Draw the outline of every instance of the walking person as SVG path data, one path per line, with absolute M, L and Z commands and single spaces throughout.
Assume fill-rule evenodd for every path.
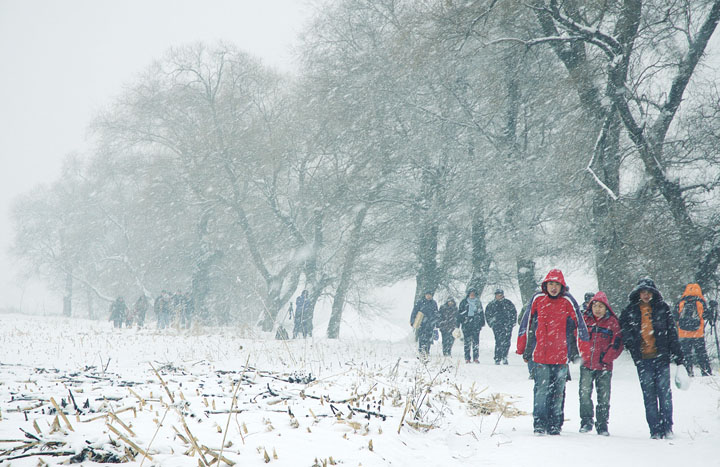
M 134 307 L 135 311 L 135 318 L 136 316 L 138 326 L 141 328 L 143 327 L 146 315 L 149 305 L 149 301 L 147 295 L 141 294 L 135 303 Z
M 589 341 L 579 341 L 579 348 L 583 362 L 580 368 L 579 396 L 580 402 L 581 434 L 591 431 L 594 423 L 598 435 L 609 436 L 608 428 L 613 361 L 620 355 L 623 349 L 622 335 L 619 321 L 611 307 L 604 292 L 598 292 L 589 300 L 583 315 L 590 337 Z M 593 384 L 596 388 L 597 406 L 594 411 L 592 399 Z
M 536 435 L 559 435 L 563 424 L 565 386 L 568 375 L 568 361 L 579 361 L 579 353 L 577 343 L 578 338 L 583 341 L 589 340 L 587 328 L 574 298 L 570 295 L 562 273 L 559 269 L 552 269 L 543 281 L 540 292 L 532 298 L 528 311 L 524 314 L 518 334 L 517 353 L 522 355 L 526 362 L 531 359 L 535 362 L 534 369 L 534 396 L 533 409 L 534 431 Z
M 428 289 L 420 300 L 414 306 L 410 318 L 410 325 L 415 328 L 418 343 L 419 357 L 426 360 L 429 356 L 430 347 L 433 341 L 433 332 L 438 324 L 439 314 L 437 304 L 433 298 L 433 292 Z
M 708 376 L 712 374 L 710 363 L 706 348 L 704 331 L 708 307 L 699 284 L 692 283 L 687 285 L 675 313 L 678 329 L 679 340 L 689 375 L 694 376 L 693 366 L 697 364 L 700 368 L 702 376 Z
M 513 303 L 505 298 L 503 289 L 495 289 L 495 299 L 488 304 L 485 310 L 485 318 L 487 323 L 493 331 L 495 339 L 495 344 L 494 361 L 496 365 L 502 364 L 508 365 L 508 355 L 513 327 L 517 318 L 517 311 Z
M 114 328 L 121 328 L 124 321 L 125 321 L 128 310 L 123 297 L 119 296 L 110 306 L 110 315 L 109 320 L 114 322 Z
M 684 363 L 676 326 L 670 308 L 651 279 L 643 277 L 629 295 L 629 303 L 619 316 L 625 346 L 629 351 L 636 366 L 644 402 L 646 418 L 652 439 L 673 438 L 672 397 L 670 382 L 670 361 L 680 364 Z
M 479 335 L 482 328 L 485 324 L 483 309 L 475 288 L 469 288 L 465 298 L 460 303 L 458 311 L 458 324 L 462 329 L 464 340 L 464 354 L 466 363 L 470 363 L 471 359 L 475 363 L 479 363 Z
M 296 298 L 295 319 L 295 323 L 293 333 L 293 338 L 300 334 L 305 338 L 312 335 L 312 313 L 308 290 L 302 290 L 301 295 Z
M 453 332 L 456 328 L 458 309 L 454 299 L 455 298 L 449 297 L 443 305 L 439 309 L 439 321 L 438 326 L 441 334 L 442 342 L 442 348 L 443 356 L 451 356 L 451 352 L 454 340 Z

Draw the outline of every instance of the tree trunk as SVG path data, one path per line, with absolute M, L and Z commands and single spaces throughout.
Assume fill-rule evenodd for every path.
M 327 337 L 333 339 L 338 339 L 344 305 L 351 280 L 356 259 L 361 250 L 361 245 L 360 240 L 362 227 L 369 208 L 366 204 L 358 210 L 354 220 L 352 230 L 348 242 L 340 279 L 336 291 L 333 302 L 331 315 L 327 330 Z
M 530 259 L 523 259 L 518 257 L 516 260 L 516 266 L 517 276 L 522 302 L 521 307 L 527 304 L 534 294 L 538 285 L 535 278 L 535 262 Z
M 613 200 L 605 190 L 594 183 L 592 206 L 592 220 L 584 228 L 592 231 L 592 238 L 594 249 L 595 268 L 598 282 L 598 289 L 605 292 L 611 304 L 620 305 L 624 303 L 627 295 L 628 281 L 630 274 L 627 267 L 627 258 L 622 239 L 627 233 L 627 227 L 619 225 L 619 211 L 623 208 L 617 201 Z M 614 193 L 620 193 L 620 173 L 621 157 L 619 147 L 620 123 L 617 115 L 613 114 L 602 146 L 598 148 L 597 161 L 599 176 L 607 187 Z
M 471 231 L 472 253 L 472 272 L 469 287 L 476 288 L 478 297 L 482 294 L 487 282 L 487 277 L 491 260 L 487 250 L 486 236 L 484 215 L 482 207 L 479 204 L 472 208 L 472 222 Z
M 86 288 L 87 298 L 88 318 L 91 319 L 95 319 L 94 308 L 94 300 L 93 298 L 94 294 L 90 288 Z
M 420 267 L 416 275 L 416 289 L 414 302 L 417 302 L 426 292 L 430 292 L 434 293 L 438 286 L 438 269 L 437 258 L 438 236 L 438 222 L 432 213 L 428 213 L 425 217 L 424 221 L 419 227 L 419 238 L 417 255 Z
M 67 274 L 66 272 L 65 289 L 65 294 L 63 298 L 63 315 L 69 317 L 72 315 L 72 301 L 73 283 L 73 279 L 72 275 L 69 271 Z

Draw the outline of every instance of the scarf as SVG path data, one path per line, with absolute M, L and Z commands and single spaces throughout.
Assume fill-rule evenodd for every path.
M 468 316 L 470 317 L 474 316 L 477 312 L 479 308 L 480 304 L 480 301 L 478 297 L 474 297 L 476 298 L 469 298 L 467 299 L 468 303 Z

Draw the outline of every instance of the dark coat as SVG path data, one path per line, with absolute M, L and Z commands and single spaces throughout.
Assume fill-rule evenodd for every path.
M 439 314 L 437 304 L 433 299 L 428 300 L 423 296 L 415 305 L 412 311 L 410 319 L 410 324 L 413 325 L 418 312 L 422 312 L 424 316 L 418 331 L 418 336 L 426 336 L 431 335 L 434 328 L 438 326 L 439 320 Z
M 627 348 L 636 364 L 642 360 L 641 343 L 642 343 L 640 302 L 639 295 L 641 290 L 649 290 L 653 295 L 650 303 L 652 310 L 651 319 L 657 352 L 657 356 L 668 363 L 672 361 L 681 365 L 684 361 L 677 330 L 670 307 L 665 301 L 652 280 L 648 279 L 642 279 L 629 295 L 629 303 L 621 313 L 620 322 L 625 347 Z
M 494 329 L 505 330 L 511 330 L 514 326 L 517 316 L 517 311 L 514 305 L 510 300 L 504 298 L 501 300 L 492 300 L 487 306 L 485 310 L 485 318 L 489 326 Z
M 442 333 L 447 333 L 452 332 L 456 327 L 458 311 L 458 308 L 453 301 L 452 305 L 446 303 L 439 308 L 439 320 L 438 327 Z
M 481 301 L 479 302 L 478 309 L 474 316 L 468 316 L 469 308 L 468 300 L 469 296 L 468 294 L 460 303 L 458 311 L 458 321 L 457 319 L 458 326 L 466 327 L 471 326 L 480 331 L 486 324 Z

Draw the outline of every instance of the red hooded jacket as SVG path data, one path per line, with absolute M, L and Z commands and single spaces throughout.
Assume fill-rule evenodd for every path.
M 522 354 L 525 359 L 531 358 L 534 362 L 542 364 L 564 364 L 578 356 L 577 339 L 588 340 L 589 336 L 575 299 L 570 295 L 562 273 L 559 269 L 552 269 L 542 283 L 542 292 L 535 295 L 528 306 L 520 325 L 517 346 L 517 353 Z M 555 297 L 551 297 L 547 291 L 547 285 L 549 281 L 559 282 L 562 287 L 560 293 Z
M 613 371 L 613 362 L 621 353 L 623 349 L 622 335 L 619 321 L 608 302 L 606 295 L 602 292 L 598 292 L 590 301 L 583 315 L 586 324 L 590 335 L 590 341 L 579 341 L 579 348 L 583 362 L 583 366 L 591 370 L 602 370 Z M 592 306 L 593 302 L 601 302 L 606 306 L 607 312 L 603 318 L 597 319 L 592 312 Z

